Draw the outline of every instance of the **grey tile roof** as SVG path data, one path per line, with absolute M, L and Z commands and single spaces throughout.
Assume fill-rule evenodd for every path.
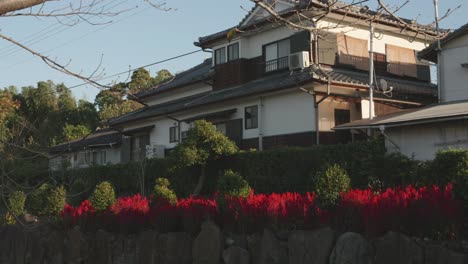
M 338 126 L 333 129 L 338 130 L 357 129 L 364 128 L 379 128 L 382 124 L 386 127 L 390 127 L 405 126 L 415 124 L 421 124 L 432 123 L 442 121 L 462 119 L 468 119 L 468 101 L 459 101 L 457 102 L 453 102 L 428 106 L 420 108 L 412 109 L 385 115 L 377 117 L 371 120 L 368 119 L 360 120 Z
M 269 22 L 268 18 L 259 19 L 254 22 L 242 25 L 258 5 L 255 5 L 241 21 L 238 25 L 229 28 L 207 36 L 199 37 L 198 42 L 193 43 L 201 47 L 208 43 L 222 38 L 226 38 L 226 34 L 231 30 L 237 28 L 241 30 L 246 30 L 254 26 Z M 367 9 L 362 5 L 351 4 L 343 1 L 337 1 L 334 5 L 332 12 L 358 16 L 366 17 L 370 17 L 378 13 Z M 282 11 L 278 14 L 285 15 L 291 14 L 297 9 L 304 9 L 312 7 L 319 8 L 328 8 L 327 1 L 319 0 L 285 0 L 288 2 L 295 4 L 295 6 Z M 401 20 L 413 26 L 418 29 L 423 30 L 434 35 L 438 35 L 432 26 L 417 24 L 412 20 L 403 18 L 398 18 Z M 389 15 L 380 14 L 376 19 L 377 22 L 385 23 L 395 25 L 401 24 L 399 20 Z
M 151 117 L 161 116 L 205 105 L 258 94 L 271 92 L 292 87 L 296 85 L 302 84 L 313 81 L 313 75 L 307 71 L 291 75 L 289 71 L 263 77 L 235 87 L 207 92 L 179 99 L 165 103 L 143 108 L 131 113 L 109 120 L 109 125 L 116 126 L 126 123 Z M 437 96 L 436 87 L 429 83 L 408 81 L 390 78 L 386 78 L 390 86 L 394 86 L 394 92 L 398 94 L 400 99 L 402 94 L 406 100 L 408 95 L 419 96 L 423 95 L 430 96 Z M 356 84 L 363 85 L 367 84 L 368 75 L 364 73 L 329 68 L 325 70 L 332 78 L 335 82 L 339 82 L 345 84 Z
M 426 60 L 434 62 L 437 62 L 437 42 L 435 42 L 423 50 L 418 53 L 419 57 Z M 451 41 L 452 40 L 464 35 L 468 34 L 468 23 L 461 27 L 444 37 L 441 41 L 441 45 L 443 45 Z
M 212 103 L 220 102 L 226 100 L 234 99 L 243 97 L 287 88 L 312 80 L 312 75 L 308 72 L 304 72 L 291 76 L 289 72 L 286 72 L 278 74 L 272 75 L 230 88 L 221 90 L 207 92 L 157 105 L 153 106 L 145 107 L 134 112 L 112 119 L 107 122 L 112 126 L 117 126 L 125 123 L 152 117 L 167 115 L 179 111 L 185 110 Z
M 105 145 L 120 145 L 122 140 L 122 135 L 118 132 L 114 130 L 110 129 L 102 129 L 97 131 L 83 138 L 58 145 L 49 148 L 49 152 L 54 153 L 61 152 L 65 152 L 85 149 L 86 148 L 90 148 L 101 147 Z
M 180 87 L 197 82 L 205 80 L 209 75 L 212 63 L 211 58 L 204 61 L 204 62 L 191 68 L 180 73 L 175 75 L 173 79 L 169 80 L 167 82 L 157 86 L 147 91 L 141 92 L 134 95 L 139 98 L 142 98 L 157 94 Z
M 384 79 L 386 80 L 389 86 L 393 87 L 393 93 L 415 94 L 422 95 L 437 96 L 437 86 L 429 82 L 406 80 L 384 76 L 376 76 L 377 80 Z M 368 73 L 335 68 L 325 68 L 324 71 L 334 80 L 332 81 L 345 84 L 358 85 L 368 85 L 369 81 L 369 77 Z

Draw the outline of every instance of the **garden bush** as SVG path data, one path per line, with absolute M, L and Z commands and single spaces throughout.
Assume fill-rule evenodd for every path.
M 170 184 L 169 180 L 166 178 L 157 178 L 156 181 L 152 195 L 153 195 L 153 199 L 156 201 L 161 200 L 169 202 L 171 204 L 175 204 L 177 201 L 177 197 L 173 190 L 169 189 Z
M 323 207 L 326 208 L 334 207 L 338 203 L 341 193 L 346 192 L 350 189 L 350 179 L 346 171 L 337 164 L 332 165 L 327 167 L 323 170 L 313 175 L 313 184 L 315 193 L 316 193 L 319 204 Z
M 8 212 L 6 214 L 4 219 L 6 224 L 15 224 L 16 222 L 16 217 L 18 217 L 24 214 L 25 205 L 26 197 L 24 192 L 20 191 L 14 191 L 8 195 L 7 204 L 8 208 Z
M 60 187 L 52 187 L 48 188 L 46 195 L 43 211 L 42 215 L 50 216 L 53 217 L 57 217 L 63 209 L 66 203 L 66 191 L 64 187 L 62 186 L 58 186 Z
M 250 194 L 251 188 L 247 182 L 247 181 L 242 178 L 240 174 L 231 170 L 226 170 L 223 174 L 218 180 L 217 185 L 217 189 L 219 193 L 218 196 L 240 197 L 245 198 Z
M 93 206 L 95 210 L 99 211 L 103 211 L 113 204 L 115 203 L 116 199 L 114 189 L 111 183 L 104 181 L 97 185 L 94 190 L 89 200 Z
M 49 194 L 50 189 L 51 187 L 47 184 L 42 184 L 41 186 L 31 192 L 27 198 L 27 208 L 30 213 L 36 216 L 42 216 L 46 214 L 45 208 Z

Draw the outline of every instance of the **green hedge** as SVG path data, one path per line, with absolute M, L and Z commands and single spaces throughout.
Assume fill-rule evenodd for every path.
M 207 166 L 207 180 L 202 194 L 211 194 L 215 191 L 218 178 L 225 170 L 231 169 L 239 173 L 257 193 L 286 192 L 302 192 L 311 191 L 312 185 L 309 175 L 322 170 L 328 164 L 337 164 L 347 172 L 350 177 L 352 188 L 362 188 L 367 187 L 370 178 L 377 173 L 384 157 L 385 149 L 382 141 L 374 141 L 340 145 L 324 145 L 307 148 L 287 148 L 271 150 L 260 152 L 253 151 L 243 152 L 213 162 Z M 185 197 L 191 194 L 197 182 L 197 178 L 200 174 L 198 168 L 180 168 L 170 158 L 148 160 L 143 164 L 135 163 L 121 164 L 106 166 L 97 166 L 89 168 L 57 173 L 56 180 L 61 184 L 67 185 L 70 189 L 69 193 L 70 197 L 74 197 L 78 194 L 83 197 L 88 197 L 97 183 L 108 180 L 114 187 L 117 196 L 128 195 L 141 192 L 140 187 L 140 177 L 141 165 L 145 167 L 145 193 L 151 193 L 156 178 L 163 177 L 168 178 L 178 197 Z

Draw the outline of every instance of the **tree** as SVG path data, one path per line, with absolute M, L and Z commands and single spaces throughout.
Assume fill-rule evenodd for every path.
M 228 138 L 221 132 L 216 129 L 213 124 L 204 120 L 195 121 L 194 127 L 189 130 L 186 138 L 183 142 L 176 146 L 172 153 L 173 156 L 176 160 L 179 166 L 198 166 L 200 169 L 200 175 L 195 189 L 192 195 L 199 195 L 203 187 L 206 177 L 206 166 L 208 162 L 216 160 L 224 156 L 231 155 L 237 152 L 238 148 L 235 143 Z
M 125 114 L 136 110 L 142 107 L 142 105 L 134 101 L 128 100 L 124 100 L 124 101 L 118 104 L 114 104 L 104 105 L 104 108 L 99 112 L 99 116 L 102 121 L 108 120 L 115 117 L 120 116 Z
M 91 132 L 86 126 L 82 125 L 75 125 L 77 126 L 67 124 L 63 129 L 63 137 L 65 141 L 69 141 L 78 139 L 82 138 L 87 135 L 91 133 Z

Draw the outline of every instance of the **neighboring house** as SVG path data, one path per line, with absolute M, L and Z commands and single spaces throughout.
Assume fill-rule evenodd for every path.
M 468 24 L 451 33 L 441 41 L 441 47 L 440 51 L 436 42 L 419 53 L 420 58 L 440 64 L 440 98 L 442 103 L 418 109 L 411 110 L 399 113 L 381 116 L 372 120 L 364 120 L 353 122 L 336 127 L 335 130 L 357 130 L 376 129 L 385 136 L 387 149 L 391 151 L 398 151 L 410 157 L 421 160 L 433 159 L 438 150 L 450 148 L 461 148 L 468 149 Z
M 147 106 L 134 112 L 109 120 L 108 125 L 126 135 L 122 142 L 122 162 L 140 159 L 143 152 L 148 157 L 162 157 L 166 151 L 174 147 L 183 139 L 195 120 L 204 119 L 210 121 L 243 149 L 255 148 L 260 150 L 288 146 L 310 146 L 316 144 L 329 144 L 351 141 L 352 134 L 348 132 L 336 132 L 331 129 L 338 125 L 369 117 L 369 91 L 368 86 L 369 72 L 369 23 L 362 21 L 371 17 L 373 13 L 360 7 L 340 3 L 316 24 L 318 35 L 305 31 L 298 31 L 270 20 L 259 6 L 255 6 L 237 26 L 200 38 L 194 45 L 212 53 L 212 58 L 188 70 L 176 75 L 173 80 L 147 91 L 135 95 L 136 99 Z M 430 66 L 418 60 L 415 53 L 426 47 L 431 31 L 424 35 L 408 30 L 403 31 L 398 21 L 389 17 L 380 17 L 375 21 L 374 56 L 376 82 L 393 88 L 392 95 L 376 93 L 373 112 L 378 116 L 432 103 L 437 100 L 437 89 L 430 81 Z M 309 2 L 314 7 L 322 9 L 325 5 L 320 1 L 290 1 L 276 1 L 275 8 L 284 18 L 290 18 L 299 10 L 303 10 L 302 2 Z M 303 15 L 314 16 L 315 11 L 309 10 Z
M 121 151 L 122 135 L 117 131 L 110 129 L 101 129 L 81 139 L 54 146 L 49 149 L 49 168 L 53 170 L 70 169 L 85 168 L 91 165 L 96 165 L 115 164 L 121 162 Z

